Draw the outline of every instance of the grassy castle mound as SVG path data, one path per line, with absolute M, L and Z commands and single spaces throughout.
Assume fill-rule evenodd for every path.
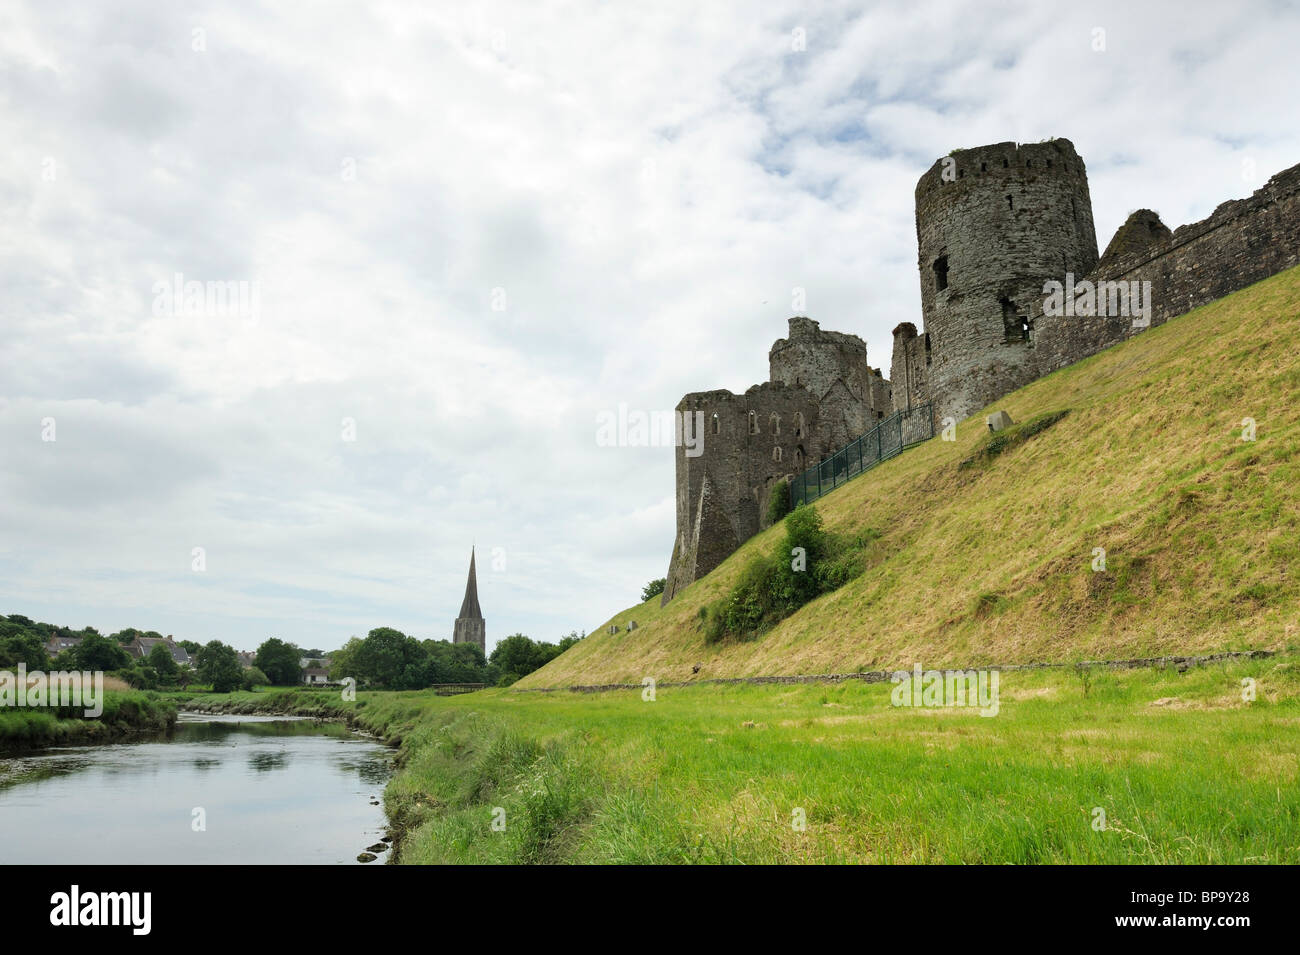
M 1187 314 L 1014 392 L 957 425 L 955 442 L 935 437 L 816 502 L 826 532 L 854 548 L 855 576 L 757 634 L 709 640 L 709 609 L 729 599 L 756 558 L 769 558 L 785 539 L 782 525 L 754 536 L 710 574 L 661 609 L 657 598 L 619 613 L 582 642 L 518 684 L 524 688 L 767 675 L 830 673 L 931 666 L 1115 659 L 1293 647 L 1300 643 L 1300 579 L 1292 572 L 1300 553 L 1300 374 L 1300 269 L 1292 269 Z M 996 408 L 1008 410 L 1018 425 L 1009 433 L 988 434 L 983 416 Z

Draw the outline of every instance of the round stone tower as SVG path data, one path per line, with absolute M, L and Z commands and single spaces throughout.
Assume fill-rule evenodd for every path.
M 1042 313 L 1044 282 L 1063 279 L 1069 271 L 1078 281 L 1096 265 L 1098 254 L 1085 166 L 1069 140 L 1057 139 L 1042 143 L 1017 145 L 1010 142 L 956 151 L 939 161 L 919 179 L 915 194 L 922 310 L 931 353 L 928 381 L 937 419 L 950 415 L 960 419 L 1039 376 L 1034 350 L 1035 322 Z

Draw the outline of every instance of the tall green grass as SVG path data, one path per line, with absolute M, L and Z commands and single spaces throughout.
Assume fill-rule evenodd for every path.
M 0 750 L 62 743 L 113 739 L 135 734 L 163 732 L 174 724 L 177 714 L 177 704 L 152 692 L 106 690 L 103 699 L 103 712 L 96 718 L 85 717 L 84 707 L 65 706 L 53 707 L 0 707 Z
M 1188 669 L 1007 671 L 1001 675 L 999 714 L 989 718 L 967 709 L 914 709 L 891 706 L 891 684 L 735 685 L 660 689 L 652 702 L 636 691 L 589 694 L 489 690 L 450 699 L 419 692 L 362 694 L 356 705 L 322 693 L 315 705 L 401 744 L 397 770 L 384 795 L 400 863 L 1290 863 L 1300 860 L 1300 659 L 1295 654 Z M 1243 700 L 1243 679 L 1254 680 L 1255 700 Z

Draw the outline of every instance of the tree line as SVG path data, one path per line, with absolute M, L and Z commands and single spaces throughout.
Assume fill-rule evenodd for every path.
M 211 685 L 217 693 L 260 686 L 292 686 L 301 683 L 302 660 L 330 660 L 329 678 L 336 682 L 350 677 L 362 686 L 387 689 L 419 689 L 441 683 L 479 683 L 506 686 L 539 668 L 583 638 L 575 631 L 552 644 L 516 633 L 500 641 L 487 659 L 476 645 L 429 639 L 420 640 L 388 627 L 373 628 L 364 639 L 353 637 L 340 650 L 327 654 L 317 649 L 304 649 L 278 638 L 269 638 L 257 648 L 251 668 L 242 664 L 237 650 L 217 639 L 204 644 L 188 640 L 174 641 L 188 652 L 194 667 L 179 666 L 165 645 L 155 645 L 145 659 L 134 659 L 124 648 L 137 637 L 163 639 L 160 633 L 130 628 L 105 636 L 91 626 L 77 630 L 35 621 L 18 614 L 0 617 L 0 669 L 10 669 L 23 662 L 29 670 L 87 670 L 114 673 L 134 687 L 146 689 L 184 687 L 193 682 Z M 80 638 L 77 645 L 50 657 L 46 645 L 55 636 Z

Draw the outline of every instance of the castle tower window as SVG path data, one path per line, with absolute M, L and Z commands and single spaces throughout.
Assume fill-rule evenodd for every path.
M 1008 204 L 1009 210 L 1014 211 L 1013 200 L 1012 196 L 1009 193 L 1006 197 Z
M 983 162 L 981 164 L 981 171 L 982 173 L 987 171 L 987 163 Z
M 1046 165 L 1048 169 L 1052 168 L 1052 161 L 1050 158 L 1046 160 Z
M 782 448 L 779 446 L 774 446 L 773 451 L 772 457 L 774 462 L 779 463 L 782 461 Z
M 932 361 L 931 354 L 931 341 L 929 332 L 927 331 L 924 336 L 925 358 L 927 366 L 930 366 Z
M 794 436 L 801 439 L 804 435 L 804 419 L 801 412 L 796 412 L 794 416 Z
M 720 426 L 721 424 L 719 415 L 715 412 L 712 416 L 712 430 L 714 435 L 720 434 Z
M 1003 164 L 1003 168 L 1008 168 L 1009 166 L 1009 161 L 1005 158 L 1004 157 Z
M 749 432 L 751 435 L 760 433 L 759 430 L 757 415 L 755 411 L 751 410 L 748 415 L 749 423 Z
M 1029 324 L 1027 315 L 1021 314 L 1014 302 L 1004 297 L 1000 301 L 1004 326 L 1004 340 L 1008 342 L 1029 341 Z
M 1031 166 L 1033 161 L 1027 158 L 1026 161 L 1026 168 L 1032 167 Z
M 945 255 L 937 258 L 933 264 L 933 269 L 935 277 L 936 290 L 945 290 L 948 286 L 948 257 Z
M 802 446 L 795 447 L 795 464 L 797 469 L 802 470 L 805 466 L 805 453 Z
M 775 435 L 780 435 L 780 426 L 779 417 L 775 412 L 770 416 L 769 423 L 769 430 Z

